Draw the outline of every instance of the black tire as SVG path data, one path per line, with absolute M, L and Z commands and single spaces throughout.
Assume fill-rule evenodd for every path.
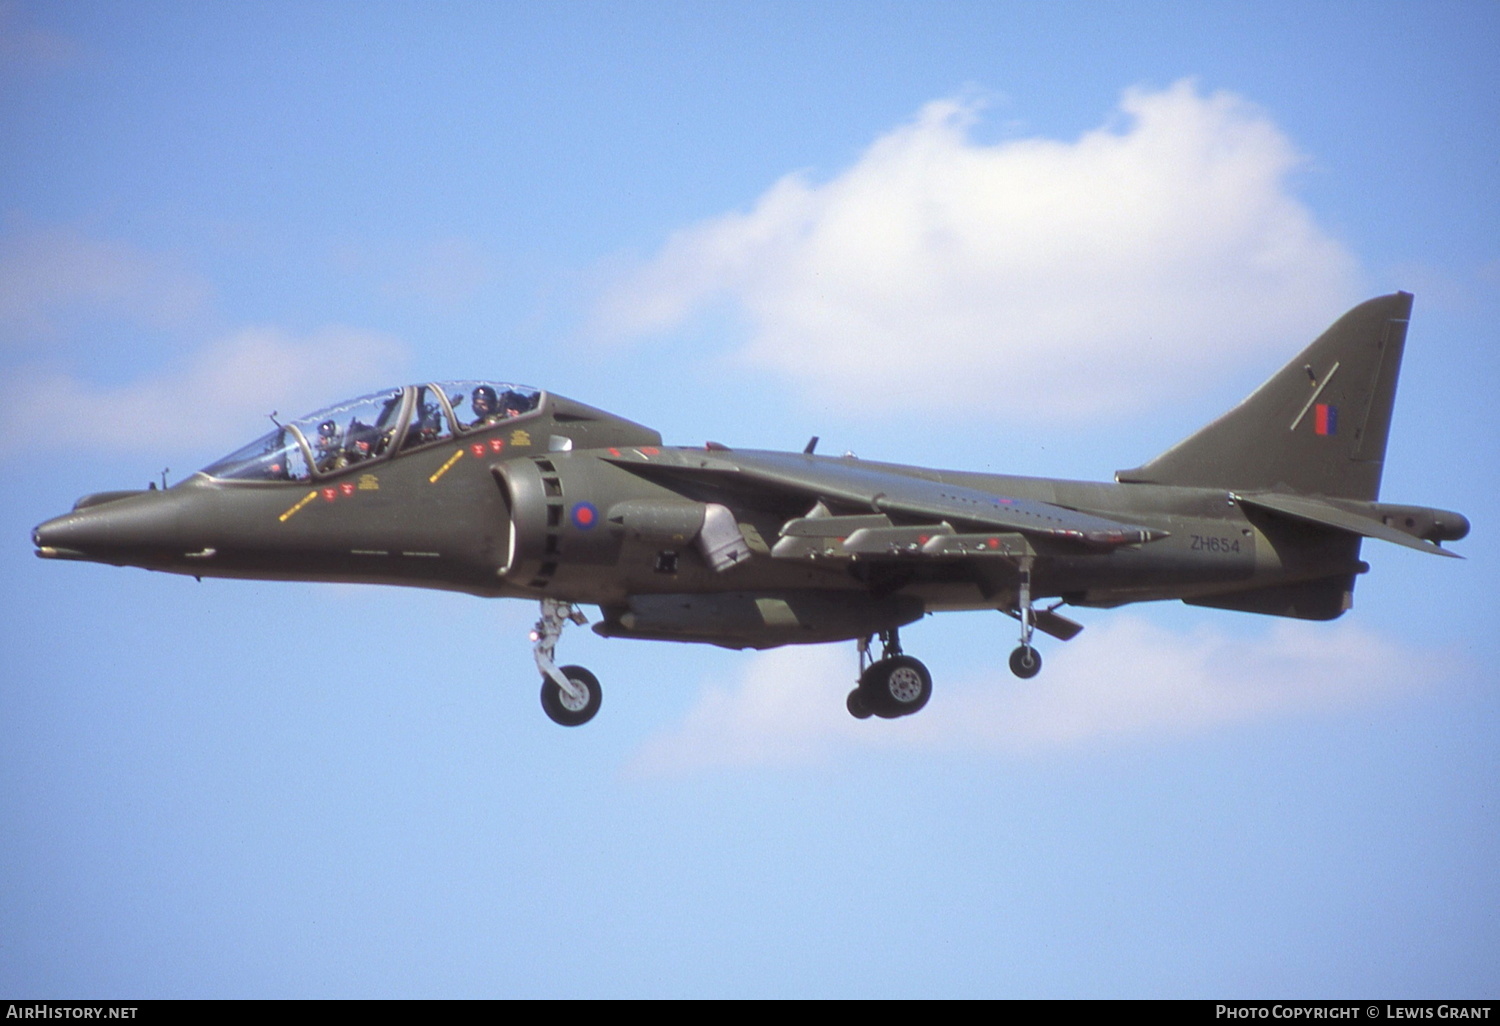
M 864 693 L 861 688 L 857 687 L 850 691 L 846 700 L 846 707 L 848 711 L 854 718 L 862 720 L 870 718 L 872 711 L 867 704 Z
M 1040 654 L 1037 650 L 1029 646 L 1018 646 L 1011 654 L 1009 658 L 1009 666 L 1014 675 L 1022 679 L 1029 679 L 1036 676 L 1041 669 L 1042 661 Z
M 860 687 L 866 706 L 878 716 L 889 719 L 913 714 L 923 708 L 930 699 L 932 691 L 931 677 L 926 667 L 917 659 L 904 655 L 881 660 L 869 667 L 862 679 Z
M 585 691 L 587 696 L 582 706 L 568 698 L 557 684 L 549 678 L 543 678 L 541 693 L 541 703 L 545 713 L 556 723 L 563 726 L 574 727 L 586 723 L 596 715 L 602 703 L 602 692 L 597 678 L 587 669 L 577 666 L 564 666 L 559 669 L 571 682 Z

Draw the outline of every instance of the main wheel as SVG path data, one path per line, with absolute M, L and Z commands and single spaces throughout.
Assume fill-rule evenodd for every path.
M 1009 665 L 1012 672 L 1018 677 L 1024 679 L 1029 679 L 1037 675 L 1041 668 L 1042 660 L 1039 652 L 1032 647 L 1023 645 L 1016 648 L 1009 657 Z
M 930 674 L 920 660 L 907 656 L 897 656 L 874 663 L 860 681 L 865 703 L 875 714 L 884 718 L 894 718 L 912 714 L 924 707 L 931 697 L 932 685 Z
M 565 666 L 560 668 L 563 675 L 584 694 L 581 700 L 566 693 L 550 678 L 544 677 L 541 690 L 541 704 L 548 717 L 558 724 L 569 727 L 582 725 L 592 719 L 599 710 L 602 699 L 602 692 L 597 678 L 587 669 L 577 666 Z
M 867 704 L 864 693 L 860 687 L 856 687 L 849 692 L 846 701 L 846 707 L 848 711 L 854 718 L 862 720 L 867 719 L 872 715 L 872 711 Z

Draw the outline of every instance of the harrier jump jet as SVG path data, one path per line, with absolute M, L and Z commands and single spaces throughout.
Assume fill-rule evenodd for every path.
M 1014 618 L 1019 639 L 1009 665 L 1023 679 L 1040 670 L 1035 631 L 1067 642 L 1083 628 L 1057 610 L 1159 600 L 1303 619 L 1332 620 L 1350 608 L 1365 537 L 1449 557 L 1440 543 L 1465 537 L 1470 523 L 1458 512 L 1376 502 L 1412 297 L 1398 292 L 1353 308 L 1241 404 L 1157 458 L 1101 484 L 936 470 L 815 454 L 816 437 L 799 453 L 666 446 L 655 430 L 549 392 L 494 380 L 435 382 L 388 389 L 292 420 L 172 488 L 95 493 L 33 531 L 37 555 L 210 577 L 396 584 L 539 601 L 542 613 L 532 634 L 545 712 L 560 725 L 582 725 L 598 712 L 602 691 L 592 672 L 556 663 L 556 647 L 567 622 L 587 623 L 580 605 L 598 606 L 602 636 L 717 644 L 735 649 L 856 640 L 860 672 L 846 705 L 856 718 L 909 716 L 928 703 L 933 684 L 925 665 L 903 652 L 899 630 L 930 612 L 992 608 Z

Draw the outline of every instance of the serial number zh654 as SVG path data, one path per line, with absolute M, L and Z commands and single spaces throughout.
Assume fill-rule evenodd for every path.
M 1192 534 L 1191 539 L 1191 550 L 1218 553 L 1239 553 L 1241 549 L 1240 539 L 1231 537 L 1203 536 Z

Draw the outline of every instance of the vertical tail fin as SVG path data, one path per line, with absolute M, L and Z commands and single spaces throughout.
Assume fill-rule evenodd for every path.
M 1236 407 L 1143 466 L 1115 473 L 1119 482 L 1213 487 L 1241 491 L 1279 491 L 1363 500 L 1377 499 L 1391 415 L 1413 296 L 1400 292 L 1365 302 L 1346 313 L 1306 349 Z

